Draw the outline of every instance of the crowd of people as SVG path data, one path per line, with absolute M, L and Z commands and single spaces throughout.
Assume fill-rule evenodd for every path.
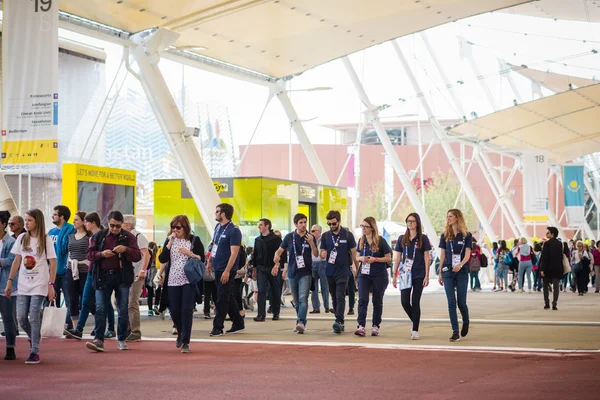
M 46 232 L 43 212 L 35 209 L 26 212 L 24 219 L 0 210 L 0 308 L 6 339 L 6 360 L 14 360 L 19 325 L 31 341 L 28 364 L 39 364 L 42 311 L 51 301 L 60 305 L 62 296 L 67 307 L 64 336 L 82 341 L 84 328 L 90 313 L 94 316 L 93 340 L 84 345 L 93 352 L 105 352 L 104 340 L 116 336 L 118 350 L 129 350 L 128 343 L 142 341 L 139 298 L 145 290 L 148 303 L 148 315 L 164 317 L 168 309 L 172 320 L 176 347 L 183 353 L 191 353 L 190 342 L 196 304 L 203 304 L 204 317 L 213 321 L 210 337 L 245 331 L 245 309 L 257 307 L 256 323 L 265 322 L 268 313 L 274 322 L 279 320 L 283 297 L 289 291 L 296 314 L 295 334 L 307 333 L 310 294 L 313 314 L 321 313 L 321 299 L 325 311 L 334 315 L 333 333 L 345 333 L 347 315 L 354 315 L 355 291 L 359 289 L 355 336 L 366 337 L 368 303 L 372 302 L 371 336 L 378 336 L 381 328 L 384 296 L 391 274 L 393 286 L 399 287 L 402 307 L 412 322 L 410 338 L 418 341 L 423 289 L 429 285 L 429 274 L 434 257 L 431 241 L 423 232 L 420 215 L 411 212 L 406 218 L 406 232 L 397 239 L 394 248 L 381 236 L 375 218 L 367 217 L 360 223 L 361 233 L 358 238 L 342 224 L 341 212 L 333 210 L 326 215 L 329 231 L 316 224 L 309 228 L 307 215 L 299 213 L 293 217 L 294 230 L 283 237 L 266 217 L 258 222 L 259 235 L 251 248 L 243 247 L 241 230 L 232 222 L 234 208 L 224 202 L 215 208 L 216 227 L 206 250 L 201 238 L 193 233 L 189 219 L 184 215 L 175 215 L 163 245 L 159 246 L 137 231 L 135 216 L 113 211 L 107 216 L 107 227 L 102 226 L 98 213 L 77 212 L 70 224 L 71 212 L 66 206 L 55 206 L 52 218 L 54 228 Z M 525 237 L 515 241 L 510 250 L 504 240 L 494 243 L 492 250 L 480 246 L 469 231 L 461 210 L 452 209 L 447 212 L 446 225 L 438 241 L 439 261 L 438 282 L 445 290 L 452 333 L 449 340 L 454 343 L 469 334 L 468 290 L 481 291 L 480 272 L 492 259 L 494 271 L 494 291 L 524 291 L 525 279 L 529 291 L 544 291 L 545 309 L 550 308 L 549 292 L 553 292 L 552 307 L 556 311 L 559 292 L 569 287 L 583 296 L 587 291 L 592 264 L 600 274 L 600 242 L 589 247 L 582 242 L 561 243 L 556 227 L 548 227 L 545 241 L 530 245 Z M 117 314 L 116 327 L 112 299 L 114 295 Z M 225 320 L 231 320 L 231 327 L 225 331 Z M 349 299 L 349 311 L 346 315 L 346 295 Z M 600 281 L 593 281 L 598 294 Z M 459 326 L 457 307 L 463 319 Z

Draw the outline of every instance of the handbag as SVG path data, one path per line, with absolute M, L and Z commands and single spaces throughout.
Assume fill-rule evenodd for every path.
M 563 268 L 563 275 L 567 274 L 571 272 L 571 268 L 570 263 L 566 255 L 563 254 L 563 262 L 562 260 Z
M 205 273 L 206 268 L 204 264 L 201 260 L 191 257 L 189 257 L 184 266 L 184 272 L 190 284 L 196 285 L 203 277 Z
M 49 306 L 44 309 L 43 313 L 41 329 L 41 337 L 61 337 L 64 335 L 64 331 L 65 321 L 67 313 L 67 308 L 57 308 L 55 301 L 52 301 Z
M 412 288 L 412 272 L 410 269 L 406 268 L 402 265 L 400 270 L 399 277 L 399 287 L 401 291 L 403 290 Z

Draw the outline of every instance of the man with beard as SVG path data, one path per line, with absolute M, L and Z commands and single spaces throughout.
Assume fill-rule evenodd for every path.
M 266 317 L 266 302 L 268 289 L 270 291 L 272 302 L 272 320 L 279 320 L 280 306 L 281 289 L 277 277 L 279 270 L 279 266 L 274 263 L 274 256 L 283 241 L 273 232 L 271 221 L 265 218 L 259 221 L 258 227 L 260 234 L 255 240 L 252 258 L 253 265 L 255 266 L 257 274 L 258 296 L 258 312 L 253 321 L 264 322 Z

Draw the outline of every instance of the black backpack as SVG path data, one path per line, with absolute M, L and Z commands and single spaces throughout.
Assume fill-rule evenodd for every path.
M 246 254 L 246 247 L 243 245 L 241 245 L 238 253 L 238 257 L 237 261 L 238 265 L 238 269 L 243 269 L 246 264 L 246 259 L 247 261 Z

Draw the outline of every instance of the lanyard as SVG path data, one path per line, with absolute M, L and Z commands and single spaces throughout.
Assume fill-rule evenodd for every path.
M 461 251 L 457 254 L 461 255 L 464 250 L 465 246 L 466 238 L 463 238 L 463 243 Z M 453 240 L 450 241 L 451 254 L 454 255 L 453 246 Z
M 221 235 L 225 234 L 228 228 L 231 224 L 231 221 L 225 225 L 222 232 L 221 231 L 221 230 L 218 225 L 215 230 L 216 235 L 213 238 L 213 243 L 218 245 L 219 240 L 220 242 Z
M 404 260 L 405 261 L 407 259 L 408 255 L 408 247 L 409 246 L 405 245 L 405 251 L 403 252 Z M 416 256 L 416 251 L 417 247 L 415 242 L 413 249 L 413 255 L 412 260 L 414 260 Z
M 334 234 L 332 231 L 331 233 L 333 246 L 337 248 L 339 244 L 341 237 L 341 235 L 342 233 L 340 229 L 340 233 L 338 237 L 337 242 L 334 238 Z
M 295 241 L 296 236 L 300 236 L 298 235 L 297 235 L 296 231 L 294 231 L 292 237 L 294 254 L 297 255 L 297 254 L 296 239 Z M 302 252 L 301 254 L 303 255 L 304 250 L 306 243 L 306 235 L 303 239 L 302 248 Z
M 368 246 L 371 253 L 371 257 L 374 256 L 374 253 L 370 247 L 367 241 L 365 244 L 365 245 L 362 250 L 362 256 L 365 257 L 366 255 L 366 250 L 367 246 Z

